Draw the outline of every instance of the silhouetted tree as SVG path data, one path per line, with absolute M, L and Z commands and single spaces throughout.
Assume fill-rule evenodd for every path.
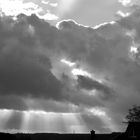
M 128 114 L 126 116 L 127 121 L 130 122 L 140 122 L 140 106 L 136 105 L 132 105 L 134 106 L 128 110 Z

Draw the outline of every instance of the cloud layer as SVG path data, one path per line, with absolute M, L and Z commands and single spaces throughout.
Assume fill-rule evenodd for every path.
M 139 42 L 140 42 L 139 38 L 140 34 L 139 30 L 140 20 L 139 21 L 140 11 L 137 7 L 131 14 L 126 17 L 123 17 L 114 22 L 104 24 L 95 28 L 82 26 L 71 20 L 59 22 L 58 27 L 51 26 L 49 23 L 35 15 L 28 16 L 23 14 L 18 15 L 16 20 L 6 16 L 2 16 L 0 19 L 0 44 L 1 48 L 0 55 L 0 109 L 27 110 L 43 110 L 51 112 L 63 112 L 68 113 L 72 112 L 81 113 L 81 115 L 89 127 L 90 128 L 89 122 L 92 117 L 99 118 L 98 125 L 93 121 L 96 129 L 99 131 L 108 131 L 115 129 L 115 125 L 119 127 L 120 122 L 122 122 L 127 110 L 132 104 L 139 104 L 140 94 L 139 82 L 140 84 Z M 97 106 L 99 112 L 101 108 L 105 112 L 104 114 L 108 121 L 106 123 L 105 121 L 100 113 L 94 112 Z M 75 65 L 69 66 L 63 63 L 64 60 L 68 60 Z M 106 124 L 115 124 L 109 128 L 104 128 Z M 73 69 L 77 69 L 77 73 L 72 73 Z M 82 70 L 85 70 L 89 74 L 84 74 Z M 138 51 L 132 51 L 132 47 L 136 49 Z M 103 124 L 100 128 L 96 126 Z M 78 73 L 78 69 L 82 71 Z
M 35 24 L 41 23 L 41 19 L 39 22 L 39 19 L 35 16 L 27 17 L 24 15 L 18 16 L 18 20 L 14 21 L 10 18 L 6 17 L 1 18 L 0 22 L 1 34 L 0 33 L 1 38 L 0 45 L 1 43 L 0 64 L 1 62 L 0 69 L 0 87 L 1 95 L 8 95 L 27 96 L 35 97 L 50 98 L 54 96 L 54 98 L 60 98 L 61 94 L 62 86 L 58 79 L 51 73 L 51 68 L 52 68 L 50 60 L 47 55 L 48 54 L 45 54 L 41 48 L 43 45 L 39 43 L 39 38 L 36 34 L 36 32 L 39 32 L 37 27 L 34 26 L 36 25 L 32 25 L 32 21 Z M 49 46 L 49 40 L 44 40 L 44 42 L 48 43 Z M 48 25 L 50 24 L 46 24 L 46 26 Z

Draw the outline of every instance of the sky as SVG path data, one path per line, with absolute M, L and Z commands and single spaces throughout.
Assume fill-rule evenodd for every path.
M 34 133 L 39 132 L 76 133 L 88 133 L 93 129 L 98 133 L 108 133 L 121 131 L 125 131 L 127 126 L 123 123 L 128 112 L 128 109 L 135 105 L 140 105 L 140 46 L 140 4 L 138 0 L 61 0 L 0 0 L 0 44 L 1 48 L 0 55 L 0 131 L 13 132 L 30 132 Z

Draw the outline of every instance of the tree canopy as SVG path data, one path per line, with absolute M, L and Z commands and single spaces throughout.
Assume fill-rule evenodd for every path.
M 134 106 L 128 110 L 128 114 L 126 116 L 126 120 L 129 122 L 140 122 L 140 106 L 136 105 L 132 105 Z

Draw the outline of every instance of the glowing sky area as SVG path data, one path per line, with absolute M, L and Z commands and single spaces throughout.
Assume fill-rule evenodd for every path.
M 104 0 L 104 2 L 101 0 L 93 0 L 95 1 L 89 0 L 88 2 L 84 0 L 66 0 L 68 1 L 62 0 L 50 0 L 52 1 L 46 0 L 7 0 L 3 1 L 1 0 L 0 3 L 3 12 L 7 15 L 16 15 L 20 13 L 24 13 L 27 15 L 33 14 L 33 13 L 37 14 L 40 18 L 43 18 L 47 20 L 50 20 L 50 23 L 55 24 L 59 21 L 66 19 L 72 19 L 81 24 L 89 26 L 94 26 L 101 23 L 111 21 L 115 19 L 115 14 L 120 10 L 125 12 L 127 11 L 123 8 L 122 4 L 126 6 L 131 2 L 129 1 L 125 1 L 123 0 L 118 2 L 117 0 Z M 92 20 L 95 19 L 96 17 L 96 20 Z
M 139 0 L 0 0 L 0 45 L 1 49 L 0 54 L 0 131 L 17 132 L 32 132 L 83 133 L 88 133 L 92 128 L 98 133 L 108 133 L 125 130 L 126 126 L 122 124 L 129 108 L 135 104 L 140 105 L 140 29 L 140 4 Z
M 57 113 L 53 112 L 37 111 L 31 111 L 33 110 L 28 111 L 24 111 L 20 112 L 20 111 L 9 110 L 3 109 L 5 110 L 0 110 L 1 115 L 0 118 L 1 120 L 5 120 L 0 122 L 0 130 L 4 132 L 3 128 L 7 129 L 7 124 L 8 122 L 12 124 L 13 123 L 14 123 L 16 115 L 22 114 L 21 119 L 20 117 L 21 121 L 19 125 L 18 123 L 17 129 L 9 129 L 9 131 L 14 132 L 18 131 L 19 132 L 32 132 L 30 133 L 39 132 L 52 132 L 67 133 L 71 132 L 71 133 L 75 132 L 80 133 L 84 132 L 88 132 L 88 129 L 84 121 L 79 113 Z M 108 119 L 108 118 L 105 112 L 98 109 L 94 109 L 88 111 L 93 114 L 95 116 L 97 116 L 101 118 Z

